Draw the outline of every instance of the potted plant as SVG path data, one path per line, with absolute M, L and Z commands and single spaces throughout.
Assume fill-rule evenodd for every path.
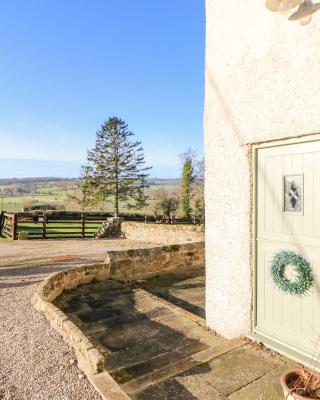
M 297 370 L 292 370 L 285 373 L 281 376 L 281 383 L 284 393 L 286 400 L 306 400 L 304 399 L 319 400 L 320 398 L 320 374 L 313 370 L 299 369 L 295 369 Z

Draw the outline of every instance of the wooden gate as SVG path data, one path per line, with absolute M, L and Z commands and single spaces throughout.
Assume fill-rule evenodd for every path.
M 5 237 L 15 240 L 16 239 L 17 229 L 17 219 L 15 214 L 13 214 L 2 212 L 0 216 L 0 234 Z

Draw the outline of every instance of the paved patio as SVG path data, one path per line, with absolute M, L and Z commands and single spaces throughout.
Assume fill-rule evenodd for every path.
M 171 303 L 191 312 L 196 315 L 205 318 L 205 283 L 204 268 L 197 268 L 185 272 L 180 270 L 158 274 L 147 279 L 143 282 L 136 285 L 158 296 L 167 300 Z
M 284 400 L 279 381 L 280 374 L 294 366 L 278 355 L 258 349 L 242 340 L 227 341 L 207 330 L 203 319 L 204 309 L 204 280 L 203 269 L 186 273 L 179 271 L 154 277 L 142 282 L 120 282 L 112 280 L 79 287 L 76 291 L 67 292 L 57 299 L 56 304 L 73 318 L 105 357 L 107 370 L 129 396 L 135 400 L 169 399 L 174 400 Z

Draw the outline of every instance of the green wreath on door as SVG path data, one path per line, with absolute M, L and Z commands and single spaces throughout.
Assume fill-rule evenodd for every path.
M 309 262 L 296 252 L 288 250 L 282 250 L 274 255 L 270 265 L 271 277 L 274 284 L 281 290 L 286 293 L 297 295 L 301 295 L 306 294 L 311 287 L 313 281 L 312 270 Z M 290 265 L 294 268 L 297 273 L 297 279 L 293 281 L 289 280 L 286 275 L 285 272 L 288 265 Z

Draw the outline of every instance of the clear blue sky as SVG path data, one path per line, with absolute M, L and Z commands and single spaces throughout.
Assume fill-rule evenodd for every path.
M 125 120 L 143 143 L 147 162 L 154 166 L 151 176 L 166 177 L 175 177 L 179 175 L 178 154 L 191 147 L 202 153 L 203 141 L 204 48 L 205 13 L 203 0 L 2 0 L 0 7 L 0 177 L 47 176 L 78 176 L 79 166 L 85 162 L 87 148 L 93 147 L 96 131 L 104 120 L 115 114 Z

